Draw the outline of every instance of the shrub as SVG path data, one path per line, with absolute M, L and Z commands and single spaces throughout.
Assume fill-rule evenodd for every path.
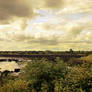
M 9 77 L 7 82 L 7 77 L 4 81 L 5 84 L 1 87 L 0 88 L 0 92 L 92 92 L 92 64 L 90 63 L 77 64 L 73 65 L 68 64 L 64 63 L 63 61 L 58 58 L 57 57 L 56 62 L 52 62 L 45 60 L 47 59 L 37 60 L 38 59 L 29 62 L 25 68 L 22 72 L 20 77 L 18 79 L 14 80 L 10 80 L 10 78 Z M 72 62 L 70 63 L 72 64 Z
M 27 83 L 25 81 L 21 80 L 17 80 L 13 81 L 14 80 L 10 81 L 2 86 L 1 88 L 0 86 L 0 92 L 28 92 L 27 87 Z
M 41 61 L 36 60 L 32 62 L 31 62 L 26 66 L 25 73 L 24 75 L 26 80 L 29 82 L 28 86 L 30 90 L 30 91 L 35 90 L 37 92 L 41 92 L 39 91 L 46 92 L 54 92 L 54 90 L 58 90 L 60 88 L 56 85 L 61 85 L 62 83 L 62 82 L 60 83 L 61 78 L 63 82 L 63 80 L 67 72 L 67 69 L 66 64 L 63 63 L 63 61 L 51 62 L 47 62 L 44 60 L 39 60 Z M 42 91 L 43 90 L 45 91 Z

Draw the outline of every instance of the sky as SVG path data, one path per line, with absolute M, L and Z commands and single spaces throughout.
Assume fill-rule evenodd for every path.
M 43 50 L 63 51 L 71 49 L 70 48 L 74 50 L 79 50 L 92 51 L 92 0 L 0 0 L 0 50 L 3 51 L 30 51 L 37 50 L 37 51 L 41 50 L 45 51 Z

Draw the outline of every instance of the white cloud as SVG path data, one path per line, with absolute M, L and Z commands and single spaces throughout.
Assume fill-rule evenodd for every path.
M 56 1 L 57 0 L 38 0 L 40 1 L 35 0 L 31 1 L 31 0 L 29 1 L 33 4 L 32 5 L 30 8 L 33 13 L 35 17 L 33 18 L 28 17 L 24 18 L 26 16 L 20 17 L 15 17 L 14 16 L 13 21 L 6 25 L 0 25 L 0 45 L 1 43 L 0 49 L 3 50 L 43 50 L 47 49 L 56 50 L 65 50 L 71 48 L 78 50 L 79 47 L 82 50 L 89 50 L 91 49 L 92 41 L 91 43 L 92 35 L 92 1 L 90 0 L 58 0 L 57 4 Z M 28 12 L 24 12 L 23 14 L 29 14 L 29 9 Z M 16 16 L 18 15 L 16 14 L 15 14 Z M 29 5 L 28 6 L 29 8 Z

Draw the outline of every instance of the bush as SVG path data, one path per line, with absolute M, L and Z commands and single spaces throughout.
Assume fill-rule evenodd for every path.
M 91 87 L 92 89 L 92 65 L 87 63 L 84 63 L 84 64 L 77 66 L 71 68 L 66 77 L 64 83 L 66 88 L 66 86 L 68 86 L 70 90 L 69 92 L 78 92 L 76 91 L 80 92 L 82 91 L 83 92 L 92 92 L 89 90 L 92 90 Z M 81 91 L 78 90 L 81 89 Z
M 61 85 L 62 84 L 61 80 L 63 81 L 64 78 L 67 73 L 67 68 L 66 64 L 63 63 L 63 61 L 51 62 L 47 62 L 44 60 L 39 60 L 41 61 L 36 60 L 32 62 L 31 62 L 26 66 L 25 73 L 24 75 L 26 80 L 29 82 L 28 86 L 30 90 L 30 91 L 35 90 L 35 92 L 41 92 L 39 91 L 44 92 L 54 92 L 54 91 L 59 89 L 57 85 Z
M 5 79 L 4 82 L 5 84 L 1 87 L 0 88 L 0 92 L 92 92 L 92 66 L 91 62 L 89 65 L 89 63 L 77 64 L 73 65 L 71 61 L 71 64 L 67 64 L 63 62 L 63 61 L 58 58 L 57 57 L 56 62 L 52 62 L 48 61 L 45 59 L 40 60 L 36 60 L 30 61 L 22 72 L 20 77 L 19 78 L 15 80 L 11 80 L 8 78 L 10 80 Z
M 13 81 L 14 80 L 10 81 L 2 86 L 1 88 L 0 86 L 0 92 L 28 92 L 27 87 L 27 83 L 25 81 L 21 80 L 17 80 Z

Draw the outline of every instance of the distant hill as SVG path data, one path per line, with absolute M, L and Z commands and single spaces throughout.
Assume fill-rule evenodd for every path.
M 92 63 L 92 54 L 90 55 L 89 55 L 85 57 L 81 57 L 80 60 L 87 61 L 88 63 Z

